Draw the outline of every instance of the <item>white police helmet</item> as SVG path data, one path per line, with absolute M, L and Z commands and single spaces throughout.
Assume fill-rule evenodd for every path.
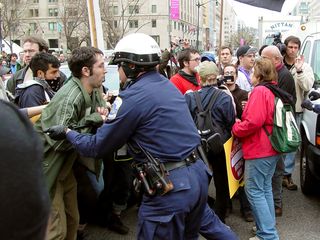
M 118 63 L 122 62 L 133 63 L 140 66 L 154 66 L 160 63 L 161 51 L 159 46 L 153 38 L 148 35 L 141 33 L 134 33 L 126 36 L 119 41 L 116 46 L 114 51 L 114 55 L 113 62 Z

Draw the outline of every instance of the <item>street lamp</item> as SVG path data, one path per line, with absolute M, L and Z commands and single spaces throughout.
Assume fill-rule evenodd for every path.
M 208 3 L 213 1 L 215 0 L 210 0 L 201 4 L 200 4 L 199 0 L 198 1 L 196 5 L 198 9 L 197 12 L 197 34 L 196 45 L 196 49 L 198 49 L 199 45 L 199 26 L 200 22 L 199 24 L 200 16 L 200 7 L 203 6 Z

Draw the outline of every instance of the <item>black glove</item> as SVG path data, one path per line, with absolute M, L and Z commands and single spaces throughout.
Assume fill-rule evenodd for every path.
M 306 99 L 306 100 L 303 101 L 301 105 L 302 108 L 305 108 L 311 111 L 313 110 L 313 105 L 311 101 Z
M 312 100 L 312 101 L 320 98 L 320 93 L 316 91 L 312 91 L 309 95 L 309 99 Z
M 67 127 L 63 125 L 56 125 L 44 130 L 44 134 L 45 133 L 51 138 L 54 140 L 62 140 L 66 138 L 66 132 L 68 128 L 69 127 Z

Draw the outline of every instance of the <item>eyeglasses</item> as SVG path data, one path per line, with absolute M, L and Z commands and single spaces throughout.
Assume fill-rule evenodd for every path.
M 195 58 L 188 61 L 193 61 L 200 62 L 201 60 L 201 58 Z
M 229 76 L 236 74 L 234 73 L 236 72 L 232 71 L 228 72 L 230 71 L 228 71 L 223 74 Z

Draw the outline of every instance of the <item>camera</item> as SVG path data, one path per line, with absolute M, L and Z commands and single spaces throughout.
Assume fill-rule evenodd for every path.
M 286 47 L 284 43 L 282 43 L 281 38 L 282 36 L 280 32 L 277 32 L 274 34 L 270 36 L 274 38 L 272 45 L 273 45 L 277 46 L 281 53 L 281 55 L 284 55 L 286 52 Z
M 218 81 L 218 85 L 220 86 L 221 84 L 230 83 L 234 83 L 234 76 L 230 75 L 232 76 L 221 76 L 221 77 Z

